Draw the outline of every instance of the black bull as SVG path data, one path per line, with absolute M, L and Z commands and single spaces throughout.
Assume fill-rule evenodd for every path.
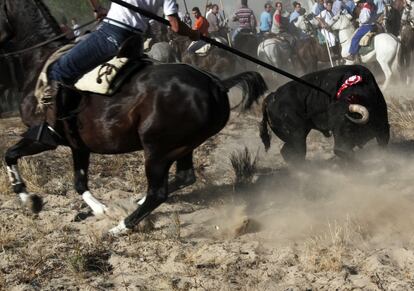
M 320 71 L 305 75 L 303 79 L 316 85 L 329 92 L 331 97 L 296 82 L 289 82 L 265 98 L 263 105 L 263 118 L 260 128 L 260 136 L 267 150 L 270 146 L 270 136 L 268 130 L 268 123 L 276 135 L 285 142 L 281 152 L 285 160 L 292 163 L 303 161 L 306 155 L 306 139 L 311 129 L 318 130 L 326 136 L 333 134 L 335 143 L 334 148 L 335 154 L 341 157 L 348 158 L 352 157 L 352 151 L 355 146 L 361 147 L 371 139 L 375 138 L 380 146 L 388 145 L 389 138 L 389 127 L 386 103 L 373 75 L 367 68 L 359 65 L 352 66 L 341 66 Z M 354 75 L 362 76 L 362 82 L 345 89 L 338 99 L 335 94 L 347 78 Z M 351 103 L 356 103 L 365 107 L 355 106 L 351 107 L 351 111 L 359 111 L 366 108 L 369 114 L 369 119 L 365 122 L 357 118 L 359 114 L 350 111 L 350 100 L 358 100 Z

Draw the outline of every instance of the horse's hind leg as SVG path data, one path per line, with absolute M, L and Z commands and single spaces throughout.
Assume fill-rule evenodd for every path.
M 181 189 L 194 183 L 196 180 L 193 163 L 193 152 L 190 152 L 189 154 L 182 158 L 177 160 L 175 177 L 168 186 L 169 193 L 171 193 L 179 189 Z
M 99 215 L 104 213 L 107 209 L 107 207 L 96 199 L 89 190 L 88 185 L 88 172 L 90 157 L 90 152 L 88 151 L 72 149 L 72 153 L 74 169 L 75 188 L 77 192 L 81 195 L 83 199 L 86 203 L 92 210 L 95 215 Z
M 38 213 L 42 210 L 43 204 L 42 199 L 38 196 L 34 194 L 28 194 L 26 189 L 26 185 L 21 177 L 18 166 L 18 160 L 23 157 L 37 154 L 48 150 L 52 150 L 56 148 L 55 146 L 50 146 L 46 145 L 30 140 L 23 138 L 17 144 L 10 148 L 6 151 L 5 158 L 9 179 L 13 187 L 13 191 L 18 195 L 23 205 L 29 207 L 34 213 Z
M 148 184 L 147 196 L 138 202 L 139 206 L 135 211 L 122 221 L 116 227 L 111 229 L 110 233 L 114 235 L 121 234 L 133 228 L 156 208 L 168 199 L 168 171 L 172 164 L 172 162 L 162 159 L 148 158 L 145 162 L 145 168 Z

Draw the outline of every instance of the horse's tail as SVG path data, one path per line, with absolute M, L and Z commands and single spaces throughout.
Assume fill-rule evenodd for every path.
M 268 123 L 267 104 L 266 100 L 265 100 L 262 105 L 262 116 L 263 114 L 262 120 L 260 123 L 259 132 L 260 130 L 260 136 L 263 143 L 265 147 L 266 152 L 267 152 L 271 145 L 270 140 L 271 142 L 271 137 L 269 133 L 268 127 Z
M 403 67 L 403 56 L 401 47 L 402 45 L 401 41 L 397 38 L 397 48 L 396 55 L 393 62 L 392 63 L 391 69 L 393 73 L 396 72 L 400 72 L 400 71 Z
M 243 92 L 243 98 L 242 102 L 243 106 L 243 110 L 249 109 L 253 103 L 253 102 L 257 102 L 260 97 L 267 91 L 267 86 L 262 76 L 259 73 L 251 71 L 253 72 L 245 72 L 232 77 L 228 79 L 222 81 L 222 84 L 227 91 L 237 85 L 239 85 Z

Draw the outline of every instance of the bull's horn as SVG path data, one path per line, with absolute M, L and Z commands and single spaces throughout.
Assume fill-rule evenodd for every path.
M 359 119 L 353 118 L 347 114 L 346 115 L 347 118 L 351 121 L 357 124 L 366 124 L 369 120 L 369 113 L 366 107 L 363 106 L 358 104 L 350 104 L 348 110 L 349 108 L 349 112 L 353 113 L 357 113 L 361 115 L 362 117 Z

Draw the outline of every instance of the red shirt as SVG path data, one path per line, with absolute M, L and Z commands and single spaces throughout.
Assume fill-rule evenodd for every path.
M 201 16 L 195 20 L 194 29 L 200 31 L 201 35 L 206 36 L 208 36 L 208 32 L 209 24 L 207 20 L 207 19 L 202 16 Z

